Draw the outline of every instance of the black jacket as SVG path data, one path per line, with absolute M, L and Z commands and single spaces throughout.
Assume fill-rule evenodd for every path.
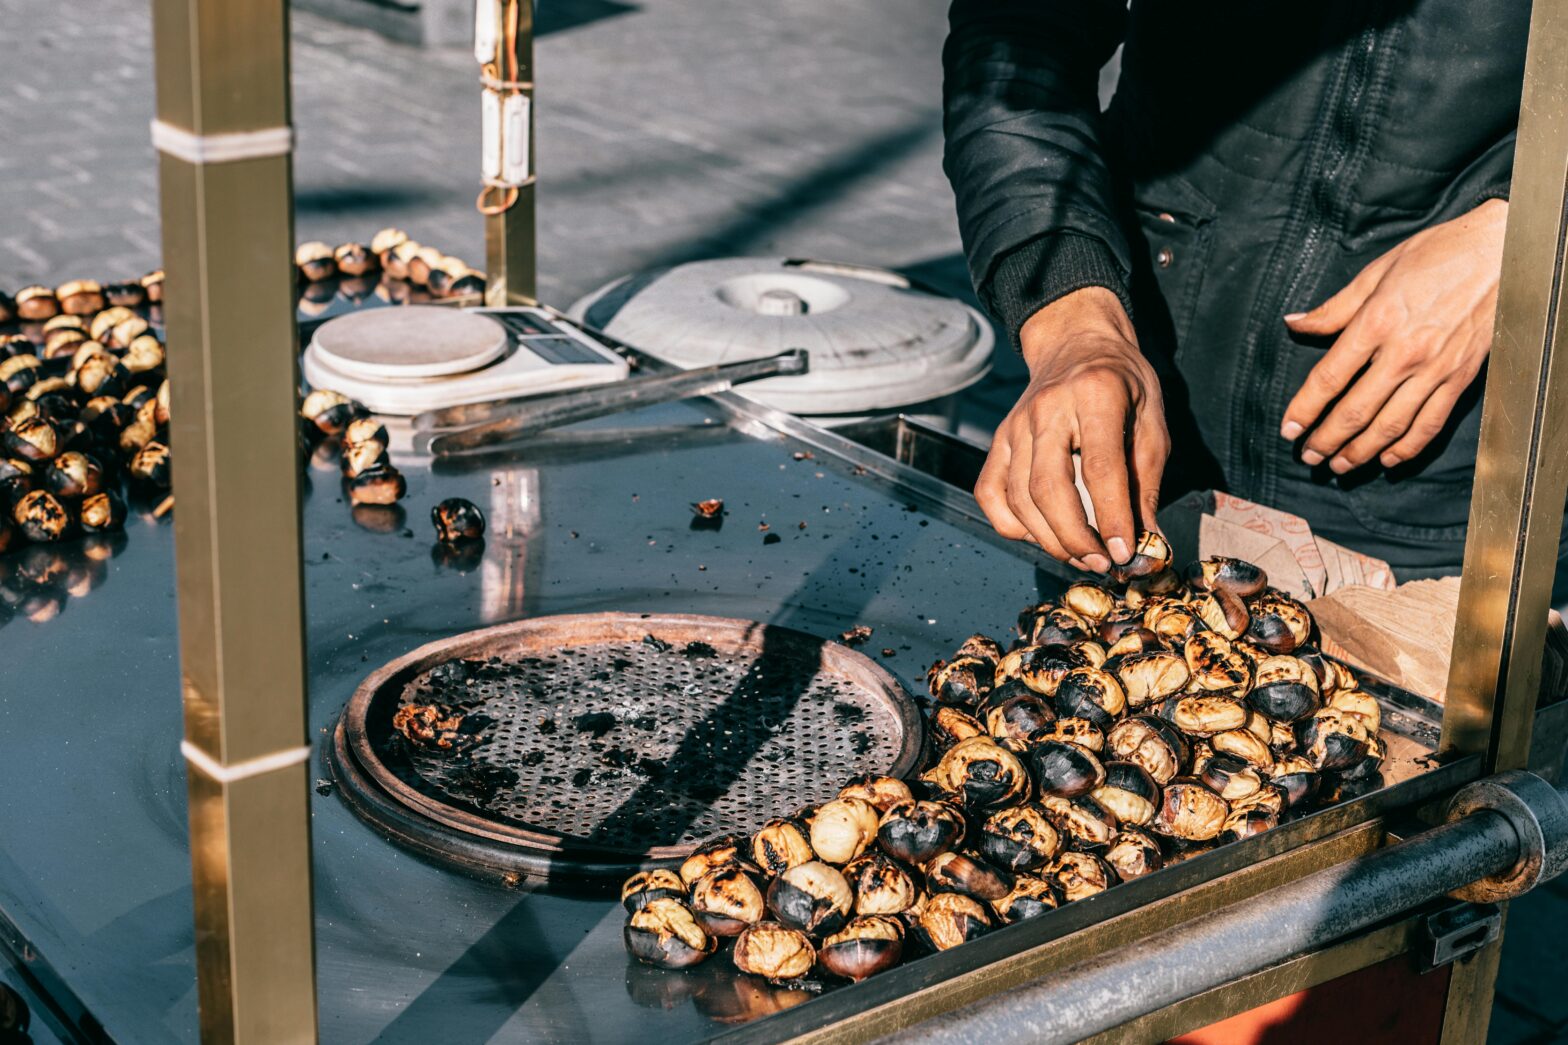
M 1479 419 L 1479 383 L 1455 410 L 1448 431 L 1420 458 L 1387 473 L 1375 464 L 1341 480 L 1303 464 L 1277 433 L 1284 408 L 1328 343 L 1291 336 L 1280 317 L 1318 305 L 1382 252 L 1416 232 L 1508 192 L 1530 6 L 1523 0 L 1326 0 L 1272 3 L 1093 0 L 954 0 L 945 54 L 946 159 L 972 275 L 982 300 L 1013 335 L 1032 312 L 1070 290 L 1096 284 L 1116 290 L 1132 312 L 1145 351 L 1162 367 L 1177 459 L 1166 490 L 1207 484 L 1303 514 L 1327 537 L 1367 548 L 1414 572 L 1458 568 Z M 1115 99 L 1102 117 L 1097 100 L 1097 71 L 1125 43 Z

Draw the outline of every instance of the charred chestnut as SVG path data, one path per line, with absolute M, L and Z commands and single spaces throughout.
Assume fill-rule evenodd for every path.
M 362 276 L 379 269 L 379 259 L 363 244 L 350 242 L 339 245 L 333 252 L 333 259 L 338 270 L 348 276 Z
M 1265 772 L 1272 768 L 1274 761 L 1274 756 L 1269 744 L 1247 728 L 1225 731 L 1215 734 L 1209 738 L 1209 742 L 1215 752 L 1237 758 L 1258 769 Z
M 143 275 L 139 281 L 146 292 L 148 301 L 152 303 L 158 303 L 162 301 L 165 276 L 164 270 L 160 268 L 151 271 Z
M 904 930 L 902 924 L 894 918 L 873 915 L 854 918 L 841 931 L 824 938 L 816 958 L 824 969 L 833 974 L 856 982 L 895 966 L 902 955 Z
M 14 299 L 16 315 L 24 321 L 31 322 L 46 320 L 60 313 L 60 304 L 54 292 L 48 288 L 38 285 L 30 285 L 17 291 Z
M 806 820 L 810 845 L 820 860 L 830 864 L 843 865 L 862 854 L 876 839 L 879 823 L 878 810 L 869 802 L 856 798 L 838 798 L 822 804 Z
M 1119 829 L 1115 818 L 1087 796 L 1074 799 L 1068 799 L 1053 795 L 1042 795 L 1040 803 L 1050 821 L 1075 844 L 1082 847 L 1102 847 L 1109 844 L 1117 836 Z
M 1064 798 L 1072 798 L 1090 793 L 1105 781 L 1105 770 L 1099 759 L 1091 751 L 1072 743 L 1049 740 L 1037 744 L 1030 749 L 1028 756 L 1033 775 L 1042 795 L 1052 795 Z
M 900 914 L 910 909 L 920 896 L 920 891 L 909 871 L 892 859 L 874 850 L 856 858 L 844 867 L 843 872 L 855 896 L 854 912 L 858 915 L 889 915 Z
M 1104 645 L 1092 639 L 1086 639 L 1070 643 L 1069 648 L 1080 655 L 1090 666 L 1098 668 L 1103 666 L 1108 658 L 1108 653 Z
M 1013 750 L 1021 750 L 1032 734 L 1048 727 L 1056 721 L 1057 716 L 1042 698 L 1029 691 L 1007 699 L 989 708 L 985 714 L 985 726 L 990 735 Z
M 1319 770 L 1345 770 L 1361 761 L 1368 754 L 1370 734 L 1363 720 L 1357 716 L 1332 708 L 1325 708 L 1297 725 L 1297 735 L 1304 755 Z
M 1126 711 L 1128 702 L 1124 689 L 1116 676 L 1097 667 L 1082 667 L 1068 672 L 1059 683 L 1054 699 L 1057 711 L 1063 716 L 1088 719 L 1104 732 Z
M 1063 853 L 1047 868 L 1042 877 L 1052 884 L 1066 902 L 1074 902 L 1102 892 L 1116 882 L 1115 873 L 1105 861 L 1093 854 L 1082 852 L 1071 851 Z
M 1147 576 L 1134 579 L 1128 583 L 1122 599 L 1129 608 L 1142 609 L 1154 601 L 1179 594 L 1184 589 L 1180 576 L 1173 570 L 1168 568 Z
M 992 928 L 991 918 L 983 904 L 968 895 L 956 891 L 931 895 L 917 919 L 914 932 L 923 944 L 934 951 L 943 951 L 977 938 Z
M 933 697 L 945 704 L 970 707 L 986 696 L 993 687 L 995 668 L 994 662 L 979 657 L 958 655 L 951 662 L 939 660 L 927 672 L 928 689 Z
M 703 930 L 688 906 L 675 898 L 654 899 L 632 914 L 624 929 L 624 939 L 627 950 L 639 961 L 665 969 L 689 968 L 705 960 L 717 948 L 717 941 Z
M 654 900 L 670 898 L 684 900 L 686 896 L 684 884 L 676 873 L 668 869 L 661 868 L 636 873 L 624 882 L 621 891 L 621 903 L 630 914 L 636 912 Z
M 986 726 L 973 716 L 951 705 L 937 707 L 930 718 L 931 738 L 937 750 L 944 751 L 954 746 L 961 741 L 974 737 L 983 737 L 987 735 Z
M 40 416 L 33 416 L 17 422 L 0 434 L 0 442 L 8 456 L 33 463 L 48 462 L 61 451 L 59 433 L 52 423 Z
M 912 800 L 913 796 L 907 784 L 895 777 L 868 774 L 853 779 L 840 790 L 839 797 L 860 799 L 869 802 L 881 814 L 900 802 Z
M 104 289 L 105 298 L 111 306 L 132 308 L 139 307 L 147 303 L 147 291 L 139 282 L 133 281 L 106 283 Z
M 747 855 L 747 841 L 744 836 L 733 834 L 723 834 L 708 839 L 697 846 L 682 863 L 678 871 L 681 879 L 688 888 L 700 878 L 717 868 L 744 863 Z
M 767 907 L 783 925 L 815 935 L 825 935 L 838 931 L 849 918 L 854 898 L 848 883 L 841 872 L 825 863 L 813 860 L 789 868 L 772 881 L 767 892 Z
M 1251 670 L 1245 659 L 1235 651 L 1230 641 L 1217 632 L 1205 631 L 1195 635 L 1184 645 L 1184 658 L 1188 666 L 1191 682 L 1196 687 L 1210 692 L 1229 693 L 1245 691 L 1252 681 Z
M 1381 726 L 1382 713 L 1381 706 L 1374 696 L 1358 689 L 1339 689 L 1329 700 L 1328 706 L 1333 709 L 1360 719 L 1371 735 L 1376 736 Z
M 8 517 L 11 509 L 27 493 L 33 489 L 36 481 L 35 472 L 32 465 L 25 461 L 0 457 L 0 507 Z
M 344 447 L 340 464 L 343 476 L 351 479 L 362 474 L 391 466 L 391 461 L 384 444 L 367 441 Z
M 83 316 L 90 315 L 104 309 L 106 304 L 102 288 L 96 281 L 88 279 L 66 281 L 57 288 L 56 295 L 62 311 L 71 315 Z
M 130 372 L 115 358 L 106 354 L 99 353 L 88 356 L 73 373 L 76 386 L 84 396 L 107 395 L 117 395 L 128 387 L 131 381 Z
M 337 271 L 333 249 L 325 243 L 318 241 L 311 241 L 300 245 L 296 250 L 294 258 L 296 266 L 306 281 L 315 282 L 331 278 Z
M 171 453 L 168 447 L 154 439 L 141 447 L 133 457 L 128 468 L 129 474 L 136 480 L 158 489 L 167 489 L 172 483 L 171 466 Z
M 59 500 L 52 494 L 43 490 L 35 490 L 21 497 L 13 510 L 12 516 L 15 523 L 28 539 L 36 543 L 48 543 L 61 540 L 69 533 L 72 518 Z
M 805 827 L 794 819 L 778 818 L 768 822 L 752 838 L 751 851 L 753 861 L 767 874 L 777 876 L 790 868 L 814 860 L 817 854 L 812 850 Z
M 480 509 L 471 502 L 461 498 L 447 498 L 432 508 L 431 517 L 439 540 L 450 543 L 477 539 L 483 536 L 485 529 L 485 518 Z
M 346 449 L 365 443 L 376 443 L 386 447 L 390 442 L 387 430 L 381 422 L 372 416 L 354 418 L 342 432 L 342 444 Z
M 991 901 L 1003 897 L 1012 888 L 1012 875 L 987 863 L 979 857 L 954 851 L 948 851 L 937 856 L 925 866 L 926 883 L 932 893 L 961 892 L 981 900 Z
M 1183 734 L 1169 722 L 1154 716 L 1144 715 L 1131 717 L 1118 723 L 1107 737 L 1108 750 L 1115 759 L 1133 763 L 1143 768 L 1158 786 L 1162 787 L 1181 772 L 1189 754 L 1189 747 Z
M 1023 646 L 1006 654 L 997 666 L 997 681 L 999 685 L 1008 679 L 1016 678 L 1030 689 L 1044 696 L 1054 696 L 1062 678 L 1075 668 L 1088 666 L 1083 655 L 1065 644 Z
M 1105 852 L 1103 857 L 1121 881 L 1130 881 L 1164 867 L 1163 855 L 1159 846 L 1152 837 L 1137 829 L 1127 828 L 1121 831 L 1115 841 Z
M 1121 684 L 1129 706 L 1136 709 L 1160 702 L 1182 691 L 1190 680 L 1190 671 L 1183 657 L 1167 651 L 1151 651 L 1125 655 L 1118 665 L 1115 673 Z
M 736 863 L 713 870 L 695 881 L 690 888 L 689 905 L 699 923 L 707 933 L 716 937 L 736 936 L 747 927 L 762 921 L 766 912 L 764 896 L 755 879 L 746 867 Z
M 1248 715 L 1247 707 L 1239 700 L 1227 696 L 1198 693 L 1175 698 L 1162 707 L 1162 715 L 1184 733 L 1196 737 L 1207 737 L 1220 732 L 1245 727 Z
M 1294 722 L 1312 715 L 1321 705 L 1317 675 L 1309 665 L 1297 657 L 1285 655 L 1272 655 L 1258 663 L 1253 689 L 1247 695 L 1248 702 L 1269 717 L 1282 722 Z
M 1083 718 L 1070 716 L 1059 719 L 1051 726 L 1034 734 L 1029 738 L 1031 745 L 1044 743 L 1048 741 L 1058 741 L 1076 745 L 1098 755 L 1105 749 L 1106 735 L 1092 722 Z
M 1254 642 L 1273 653 L 1288 654 L 1309 640 L 1313 626 L 1311 614 L 1304 605 L 1281 593 L 1271 592 L 1260 595 L 1252 605 L 1252 620 L 1248 633 Z
M 1165 787 L 1160 808 L 1150 826 L 1156 833 L 1188 841 L 1205 841 L 1215 838 L 1222 831 L 1230 809 L 1223 798 L 1199 781 L 1180 778 Z
M 1173 600 L 1158 600 L 1150 604 L 1145 612 L 1144 627 L 1154 633 L 1166 644 L 1174 649 L 1180 649 L 1195 635 L 1204 630 L 1205 624 L 1194 610 L 1185 603 Z
M 1013 887 L 1006 895 L 995 901 L 991 905 L 996 914 L 1004 923 L 1011 924 L 1041 915 L 1058 907 L 1059 903 L 1053 886 L 1042 878 L 1021 874 L 1015 879 Z
M 1203 593 L 1191 601 L 1191 608 L 1205 626 L 1231 640 L 1236 640 L 1245 634 L 1250 626 L 1251 619 L 1250 612 L 1241 598 L 1226 591 L 1214 591 Z
M 960 810 L 946 803 L 926 801 L 900 802 L 888 810 L 881 819 L 877 832 L 878 845 L 885 853 L 907 864 L 923 865 L 941 853 L 959 844 L 965 836 L 965 820 Z
M 1271 781 L 1252 794 L 1231 803 L 1231 814 L 1246 810 L 1256 809 L 1271 813 L 1277 817 L 1283 813 L 1288 806 L 1283 789 L 1277 786 Z
M 1042 867 L 1057 855 L 1062 846 L 1061 834 L 1038 805 L 1024 804 L 999 811 L 986 820 L 978 840 L 978 848 L 982 856 L 997 867 L 1013 872 L 1028 871 Z
M 363 405 L 336 391 L 319 389 L 306 396 L 301 407 L 301 415 L 315 423 L 320 430 L 329 435 L 340 435 L 354 419 L 367 416 L 367 412 Z
M 1018 757 L 987 737 L 973 737 L 960 742 L 944 754 L 935 768 L 922 775 L 922 779 L 946 793 L 958 796 L 965 806 L 978 810 L 1010 804 L 1026 799 L 1030 791 L 1030 779 Z
M 1097 805 L 1113 816 L 1120 825 L 1143 825 L 1152 820 L 1159 805 L 1160 789 L 1148 772 L 1138 765 L 1128 761 L 1113 761 L 1104 764 L 1105 781 L 1091 792 L 1091 796 Z
M 1278 825 L 1278 818 L 1276 814 L 1260 808 L 1248 808 L 1234 811 L 1226 820 L 1222 831 L 1218 839 L 1222 844 L 1251 837 L 1273 828 Z
M 406 481 L 398 470 L 388 465 L 359 475 L 346 481 L 351 504 L 391 505 L 406 495 Z
M 1185 580 L 1191 587 L 1200 591 L 1211 591 L 1224 592 L 1243 599 L 1250 598 L 1263 590 L 1267 585 L 1267 574 L 1263 569 L 1247 561 L 1219 556 L 1189 564 L 1184 573 Z
M 86 498 L 98 493 L 103 487 L 103 470 L 96 460 L 80 452 L 68 451 L 51 460 L 44 472 L 44 482 L 50 491 L 63 498 L 72 499 Z
M 1026 644 L 1033 645 L 1069 644 L 1091 636 L 1091 624 L 1072 610 L 1047 603 L 1024 612 L 1019 618 L 1018 627 L 1021 638 Z
M 1148 577 L 1163 572 L 1170 567 L 1173 555 L 1172 549 L 1164 536 L 1154 531 L 1143 531 L 1138 536 L 1134 552 L 1126 563 L 1113 565 L 1110 572 L 1111 579 L 1118 583 L 1127 583 L 1137 578 Z
M 41 375 L 41 361 L 33 354 L 19 354 L 0 360 L 0 379 L 13 397 L 20 397 L 34 384 L 38 381 Z
M 1099 585 L 1084 581 L 1080 581 L 1069 586 L 1063 594 L 1061 601 L 1063 607 L 1071 611 L 1084 621 L 1097 628 L 1110 617 L 1117 607 L 1115 597 L 1107 590 Z
M 994 665 L 1003 655 L 1003 651 L 996 641 L 985 635 L 977 633 L 966 639 L 957 650 L 955 655 L 959 657 L 969 656 L 988 661 Z
M 1227 802 L 1239 801 L 1255 793 L 1262 787 L 1264 778 L 1258 768 L 1235 756 L 1226 754 L 1216 754 L 1199 767 L 1198 776 L 1203 783 Z

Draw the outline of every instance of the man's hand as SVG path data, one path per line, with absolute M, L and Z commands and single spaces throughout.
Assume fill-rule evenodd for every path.
M 1415 457 L 1441 432 L 1457 399 L 1476 377 L 1491 347 L 1507 202 L 1493 199 L 1457 219 L 1420 231 L 1364 268 L 1350 284 L 1312 311 L 1283 317 L 1292 332 L 1315 335 L 1341 334 L 1310 374 L 1284 414 L 1280 435 L 1292 441 L 1311 428 L 1300 454 L 1313 467 L 1328 458 L 1331 470 L 1341 475 L 1377 457 L 1385 468 Z M 1342 395 L 1325 417 L 1327 405 Z
M 1139 528 L 1154 528 L 1160 478 L 1170 449 L 1158 379 L 1138 349 L 1132 325 L 1115 294 L 1093 286 L 1068 294 L 1035 313 L 1021 330 L 1022 353 L 1031 373 L 1031 383 L 998 429 L 974 494 L 996 530 L 1008 538 L 1032 540 L 1049 554 L 1083 569 L 1102 573 L 1131 556 Z M 1089 526 L 1075 482 L 1073 451 L 1081 455 L 1082 477 L 1090 496 L 1099 532 Z

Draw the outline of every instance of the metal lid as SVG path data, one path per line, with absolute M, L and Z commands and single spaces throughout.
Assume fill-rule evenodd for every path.
M 574 303 L 569 314 L 643 351 L 686 368 L 764 357 L 791 348 L 804 348 L 812 354 L 810 374 L 767 379 L 739 391 L 774 407 L 806 415 L 843 414 L 902 407 L 952 394 L 979 380 L 987 372 L 995 335 L 985 318 L 964 303 L 917 288 L 897 273 L 868 267 L 776 258 L 728 258 L 696 262 L 616 280 Z
M 344 375 L 361 378 L 418 378 L 441 377 L 471 372 L 494 362 L 506 352 L 508 341 L 504 328 L 487 316 L 445 307 L 411 306 L 394 309 L 373 309 L 347 314 L 326 322 L 313 336 L 312 348 L 328 366 Z

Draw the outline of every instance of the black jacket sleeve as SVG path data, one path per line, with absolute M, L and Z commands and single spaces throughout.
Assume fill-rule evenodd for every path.
M 1112 180 L 1101 152 L 1098 73 L 1123 36 L 1127 15 L 1125 0 L 954 0 L 950 9 L 950 33 L 944 49 L 945 169 L 956 194 L 960 229 L 976 293 L 1017 344 L 1018 329 L 1038 309 L 1070 291 L 1093 285 L 1111 288 L 1129 309 L 1130 253 L 1116 213 Z

